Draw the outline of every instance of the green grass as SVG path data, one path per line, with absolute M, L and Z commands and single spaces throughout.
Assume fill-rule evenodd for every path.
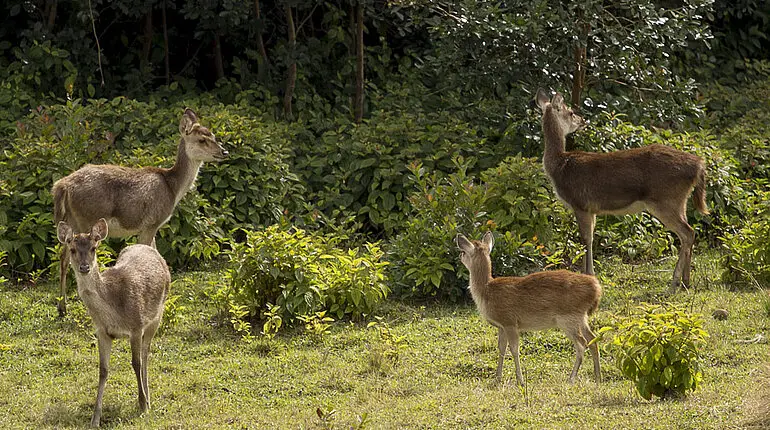
M 516 387 L 512 359 L 506 359 L 503 384 L 495 384 L 496 330 L 481 320 L 472 304 L 422 306 L 390 301 L 379 310 L 380 327 L 387 326 L 400 344 L 383 338 L 377 328 L 361 323 L 337 322 L 323 338 L 304 333 L 301 328 L 282 332 L 276 339 L 244 342 L 218 320 L 206 293 L 219 273 L 176 274 L 171 294 L 177 296 L 174 320 L 153 342 L 149 374 L 153 409 L 144 415 L 138 414 L 135 383 L 127 340 L 115 341 L 104 403 L 103 428 L 352 428 L 560 428 L 719 429 L 769 426 L 768 343 L 740 343 L 759 334 L 770 336 L 766 290 L 733 290 L 719 282 L 718 254 L 696 250 L 693 290 L 664 297 L 674 260 L 633 266 L 605 257 L 601 267 L 604 295 L 600 310 L 591 320 L 596 330 L 615 313 L 624 314 L 638 302 L 668 300 L 687 304 L 692 311 L 703 313 L 710 338 L 705 353 L 704 380 L 699 389 L 682 400 L 646 401 L 638 396 L 631 382 L 623 379 L 607 354 L 602 355 L 603 384 L 594 384 L 588 355 L 575 385 L 566 382 L 574 359 L 572 345 L 556 330 L 525 334 L 522 343 L 522 363 L 528 390 Z M 0 285 L 0 428 L 63 428 L 87 426 L 94 405 L 98 375 L 97 349 L 89 317 L 73 292 L 68 318 L 58 319 L 54 302 L 54 283 L 31 286 Z M 731 314 L 725 322 L 709 317 L 715 308 L 726 308 Z

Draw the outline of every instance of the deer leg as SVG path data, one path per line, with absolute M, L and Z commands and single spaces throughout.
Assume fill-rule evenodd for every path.
M 150 344 L 157 330 L 159 323 L 150 326 L 146 329 L 142 339 L 142 378 L 144 390 L 146 396 L 147 408 L 150 409 L 150 393 L 148 381 L 148 372 L 149 354 Z
M 516 375 L 518 385 L 522 386 L 524 385 L 523 378 L 521 370 L 519 354 L 519 335 L 518 330 L 515 326 L 511 326 L 502 329 L 507 338 L 509 347 L 512 353 L 514 359 Z
M 686 222 L 685 206 L 683 205 L 678 209 L 672 209 L 653 207 L 650 208 L 652 213 L 669 229 L 675 232 L 679 239 L 680 243 L 680 247 L 671 285 L 669 292 L 674 294 L 682 283 L 689 288 L 690 280 L 690 272 L 692 249 L 694 244 L 695 234 L 693 228 Z
M 132 357 L 132 366 L 136 375 L 138 387 L 138 396 L 140 411 L 145 412 L 148 408 L 147 392 L 145 392 L 145 385 L 143 379 L 143 373 L 142 368 L 143 364 L 142 357 L 142 338 L 141 333 L 132 333 L 130 336 L 130 342 Z
M 103 396 L 109 371 L 109 362 L 111 353 L 112 339 L 109 335 L 101 330 L 97 330 L 99 358 L 99 382 L 96 403 L 91 422 L 92 427 L 99 427 L 102 411 L 102 406 Z
M 579 369 L 582 363 L 583 357 L 585 353 L 587 342 L 581 331 L 580 325 L 575 325 L 573 321 L 560 321 L 559 325 L 574 345 L 576 354 L 575 362 L 569 378 L 569 383 L 574 383 Z
M 581 238 L 586 248 L 586 251 L 584 259 L 584 274 L 595 275 L 593 264 L 592 244 L 593 240 L 593 233 L 595 225 L 595 214 L 583 211 L 575 210 L 575 213 Z
M 601 382 L 601 375 L 599 359 L 599 352 L 597 344 L 589 344 L 595 337 L 589 326 L 586 318 L 585 317 L 581 331 L 585 339 L 589 345 L 588 346 L 592 357 L 594 369 L 594 373 L 595 379 L 597 383 Z
M 497 366 L 496 374 L 496 378 L 498 382 L 502 381 L 502 373 L 504 358 L 508 344 L 508 341 L 505 335 L 504 329 L 501 326 L 498 330 L 498 344 L 499 356 Z
M 155 236 L 157 232 L 157 229 L 153 229 L 149 230 L 141 231 L 138 236 L 138 243 L 148 245 L 156 248 L 155 240 Z
M 66 243 L 61 244 L 60 271 L 60 297 L 57 304 L 58 313 L 61 318 L 66 314 L 66 306 L 67 284 L 67 276 L 69 268 L 70 255 Z

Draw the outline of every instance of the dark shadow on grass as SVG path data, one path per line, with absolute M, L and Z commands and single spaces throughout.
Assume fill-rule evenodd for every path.
M 93 403 L 83 403 L 74 408 L 69 407 L 64 404 L 60 403 L 51 405 L 43 411 L 42 421 L 42 425 L 56 428 L 67 427 L 76 427 L 81 428 L 90 427 L 90 422 L 92 417 L 94 405 Z M 141 416 L 141 412 L 136 407 L 130 408 L 125 408 L 121 405 L 112 405 L 104 403 L 103 407 L 100 428 L 113 428 L 117 425 L 123 423 L 130 423 Z
M 475 363 L 456 363 L 450 368 L 449 368 L 447 373 L 452 376 L 460 379 L 469 380 L 490 380 L 494 379 L 495 370 L 492 366 L 482 365 Z

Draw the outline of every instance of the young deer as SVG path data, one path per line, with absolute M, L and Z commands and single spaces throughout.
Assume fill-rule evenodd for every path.
M 182 136 L 179 142 L 176 162 L 172 168 L 130 168 L 113 165 L 87 165 L 56 182 L 52 190 L 54 201 L 54 222 L 65 221 L 77 232 L 85 232 L 101 218 L 108 220 L 112 237 L 123 237 L 138 234 L 138 243 L 155 246 L 155 235 L 159 228 L 169 220 L 175 207 L 188 190 L 192 187 L 203 162 L 218 161 L 227 157 L 228 153 L 217 141 L 209 129 L 200 125 L 196 113 L 187 108 L 181 118 L 179 129 Z M 69 255 L 65 245 L 62 249 L 60 264 L 60 284 L 61 298 L 57 305 L 60 316 L 66 315 L 66 282 Z
M 132 366 L 137 377 L 139 406 L 143 413 L 150 408 L 150 399 L 147 371 L 150 343 L 161 321 L 165 301 L 168 294 L 171 277 L 166 263 L 155 248 L 142 244 L 131 245 L 122 250 L 114 266 L 100 273 L 96 255 L 96 250 L 100 242 L 108 236 L 108 226 L 106 220 L 102 218 L 95 223 L 88 233 L 77 233 L 65 222 L 58 222 L 58 238 L 71 255 L 70 261 L 75 272 L 79 295 L 86 306 L 96 328 L 99 354 L 99 382 L 96 403 L 91 423 L 95 427 L 99 427 L 102 410 L 102 400 L 108 374 L 108 370 L 113 338 L 129 337 L 132 356 Z
M 569 380 L 574 383 L 587 346 L 593 358 L 595 380 L 601 382 L 598 346 L 588 344 L 595 337 L 588 324 L 588 316 L 598 309 L 602 289 L 595 277 L 563 270 L 538 272 L 524 277 L 507 277 L 493 278 L 491 274 L 491 260 L 490 255 L 494 242 L 491 232 L 487 232 L 481 241 L 470 241 L 460 233 L 456 238 L 456 243 L 461 252 L 461 261 L 469 271 L 471 295 L 482 317 L 492 325 L 498 328 L 498 342 L 499 354 L 496 376 L 501 381 L 503 361 L 508 345 L 513 355 L 518 385 L 523 385 L 519 356 L 519 332 L 541 330 L 559 327 L 570 339 L 576 348 L 576 359 Z
M 705 198 L 705 168 L 701 157 L 661 145 L 653 145 L 608 153 L 596 153 L 576 151 L 565 152 L 565 136 L 583 127 L 583 119 L 564 104 L 563 97 L 557 93 L 550 101 L 542 89 L 537 92 L 536 102 L 542 112 L 542 124 L 545 146 L 543 161 L 545 172 L 553 184 L 558 198 L 565 202 L 575 213 L 582 240 L 586 247 L 584 273 L 594 275 L 592 248 L 596 214 L 629 214 L 646 210 L 656 217 L 668 228 L 676 233 L 680 241 L 680 249 L 671 284 L 671 292 L 675 292 L 683 282 L 686 287 L 690 284 L 690 267 L 695 234 L 686 219 L 686 209 L 687 199 L 694 189 L 693 201 L 696 209 L 703 214 L 708 214 Z
M 491 232 L 487 232 L 481 242 L 469 240 L 459 233 L 455 240 L 460 251 L 460 259 L 469 271 L 471 295 L 482 317 L 497 328 L 497 344 L 500 354 L 497 360 L 497 379 L 501 381 L 503 374 L 503 361 L 506 349 L 510 346 L 516 368 L 516 382 L 524 386 L 519 360 L 519 332 L 560 328 L 575 345 L 575 362 L 568 381 L 574 382 L 588 346 L 594 362 L 594 375 L 598 383 L 602 380 L 599 368 L 599 349 L 596 344 L 588 345 L 595 336 L 588 325 L 588 317 L 599 308 L 602 289 L 595 277 L 563 270 L 533 273 L 522 278 L 510 277 L 492 278 L 492 261 L 489 255 L 495 242 Z

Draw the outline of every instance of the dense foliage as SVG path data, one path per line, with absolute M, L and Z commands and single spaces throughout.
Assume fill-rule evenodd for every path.
M 725 268 L 724 277 L 727 281 L 734 282 L 738 281 L 751 286 L 761 288 L 770 284 L 770 193 L 767 189 L 767 184 L 763 183 L 764 189 L 749 197 L 746 203 L 755 211 L 746 217 L 744 221 L 736 231 L 729 231 L 721 238 L 723 246 L 727 252 L 723 261 Z
M 377 243 L 368 243 L 359 248 L 341 249 L 339 236 L 319 234 L 295 228 L 288 229 L 276 223 L 262 231 L 247 231 L 245 242 L 234 245 L 232 250 L 228 252 L 230 264 L 226 282 L 216 294 L 222 309 L 250 322 L 260 321 L 264 319 L 289 323 L 299 320 L 312 323 L 314 315 L 319 316 L 322 323 L 326 313 L 337 318 L 347 316 L 358 318 L 370 314 L 376 305 L 388 295 L 389 289 L 385 282 L 384 269 L 388 262 L 381 261 L 383 253 Z
M 268 227 L 279 243 L 304 243 L 341 261 L 365 257 L 335 253 L 336 245 L 362 252 L 370 241 L 383 244 L 365 258 L 386 276 L 374 290 L 392 290 L 401 297 L 459 300 L 465 297 L 465 271 L 459 270 L 452 239 L 458 233 L 476 237 L 491 229 L 498 240 L 492 257 L 497 274 L 516 274 L 554 266 L 572 267 L 582 255 L 573 214 L 558 202 L 539 164 L 542 148 L 539 118 L 528 105 L 537 86 L 562 91 L 590 122 L 567 144 L 587 151 L 611 151 L 661 142 L 699 155 L 707 162 L 709 217 L 687 211 L 700 243 L 723 244 L 725 279 L 767 283 L 767 185 L 770 178 L 770 140 L 764 126 L 770 121 L 770 70 L 767 46 L 770 24 L 760 1 L 511 1 L 325 1 L 75 0 L 11 1 L 0 8 L 0 111 L 0 255 L 4 255 L 0 276 L 16 281 L 44 277 L 57 259 L 49 189 L 54 181 L 86 163 L 114 163 L 129 166 L 172 166 L 181 108 L 192 107 L 232 155 L 225 163 L 204 165 L 196 183 L 158 235 L 158 248 L 174 270 L 195 267 L 227 254 L 236 262 L 248 252 L 279 253 L 288 249 L 259 248 L 252 235 Z M 235 300 L 222 306 L 237 321 L 302 321 L 322 332 L 326 319 L 370 313 L 375 302 L 328 294 L 305 302 L 278 303 L 278 295 L 242 283 L 232 271 Z M 619 254 L 625 261 L 644 261 L 671 254 L 678 245 L 673 234 L 648 214 L 597 219 L 595 246 L 601 272 L 602 255 Z M 288 272 L 286 280 L 305 293 L 307 279 Z M 283 221 L 303 230 L 271 230 Z M 343 280 L 359 269 L 339 266 Z

